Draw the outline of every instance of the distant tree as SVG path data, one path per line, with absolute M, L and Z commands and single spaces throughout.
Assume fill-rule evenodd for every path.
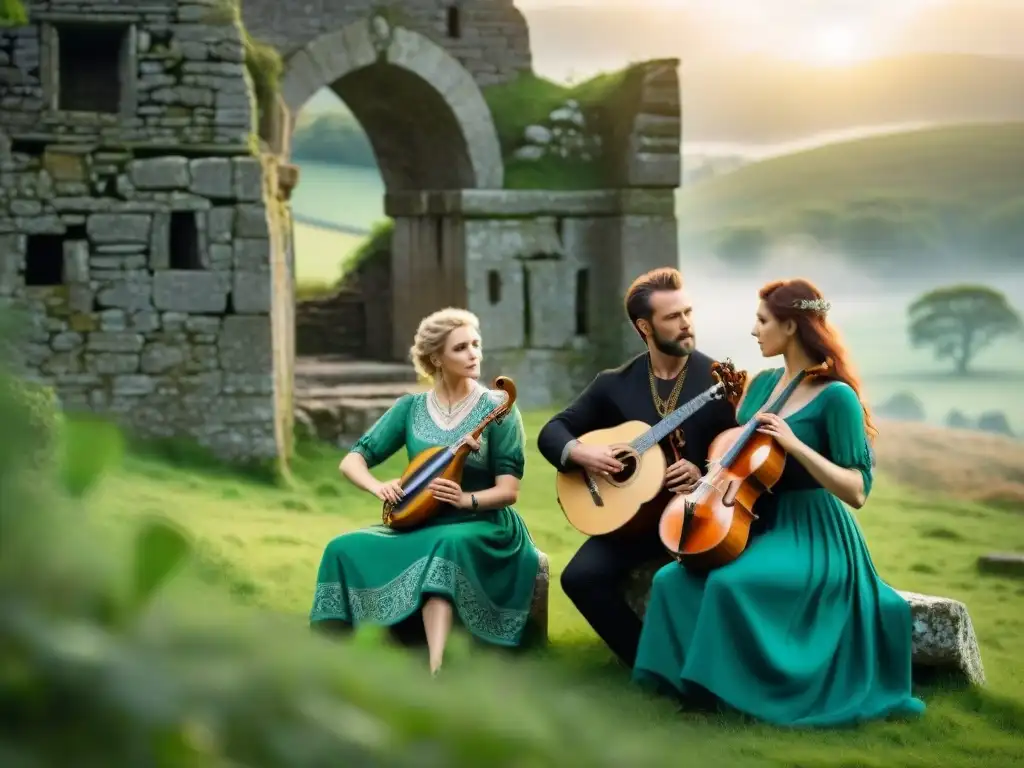
M 358 121 L 351 115 L 340 112 L 326 112 L 299 124 L 292 137 L 292 156 L 296 159 L 370 168 L 377 168 L 377 162 L 369 140 Z
M 760 262 L 769 243 L 769 236 L 759 227 L 747 225 L 741 225 L 727 229 L 718 237 L 715 252 L 723 259 L 735 265 L 755 265 Z
M 934 290 L 921 296 L 912 303 L 908 310 L 910 343 L 915 347 L 933 347 L 937 358 L 952 360 L 957 374 L 964 375 L 976 355 L 997 338 L 1019 332 L 1024 328 L 1020 315 L 1011 307 L 1003 294 L 986 286 L 972 285 L 955 285 Z

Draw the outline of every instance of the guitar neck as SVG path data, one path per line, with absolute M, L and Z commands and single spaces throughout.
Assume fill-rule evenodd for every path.
M 675 430 L 687 419 L 715 398 L 722 385 L 718 383 L 710 387 L 702 393 L 678 408 L 629 444 L 638 454 L 642 454 L 657 444 Z

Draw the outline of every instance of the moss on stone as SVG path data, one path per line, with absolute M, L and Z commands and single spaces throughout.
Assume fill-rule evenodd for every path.
M 377 257 L 390 254 L 394 229 L 394 222 L 390 219 L 378 223 L 374 226 L 368 238 L 345 257 L 341 266 L 341 281 L 358 272 L 361 267 Z
M 242 31 L 245 50 L 245 64 L 252 81 L 258 114 L 259 125 L 263 126 L 267 114 L 274 109 L 280 89 L 280 83 L 283 70 L 283 61 L 280 54 L 274 47 L 253 38 L 243 26 Z
M 28 22 L 28 16 L 22 0 L 0 0 L 0 28 L 22 26 Z
M 632 65 L 621 70 L 602 74 L 572 86 L 561 85 L 531 73 L 523 73 L 514 81 L 485 88 L 483 92 L 494 118 L 505 162 L 505 187 L 512 189 L 582 190 L 614 186 L 619 162 L 626 148 L 622 138 L 631 132 L 642 81 L 640 65 Z M 602 152 L 587 162 L 578 158 L 545 157 L 537 161 L 515 158 L 515 151 L 523 145 L 524 131 L 531 125 L 548 126 L 551 112 L 574 100 L 585 119 L 587 135 L 600 137 Z

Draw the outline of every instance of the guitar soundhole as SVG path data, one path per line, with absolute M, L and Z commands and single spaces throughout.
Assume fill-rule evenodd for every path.
M 634 475 L 637 469 L 638 464 L 636 456 L 627 451 L 616 454 L 615 458 L 623 464 L 623 469 L 619 472 L 611 475 L 611 479 L 616 483 L 624 483 Z

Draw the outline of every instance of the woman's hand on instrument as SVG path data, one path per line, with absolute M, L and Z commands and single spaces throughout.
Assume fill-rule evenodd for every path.
M 577 442 L 570 451 L 569 458 L 576 465 L 599 475 L 615 474 L 622 471 L 624 467 L 621 462 L 616 459 L 613 451 L 609 446 L 587 445 Z
M 466 434 L 463 439 L 464 444 L 468 446 L 472 452 L 479 452 L 481 445 L 480 441 L 476 439 L 471 435 Z
M 680 459 L 669 467 L 665 476 L 666 486 L 670 492 L 684 494 L 691 492 L 697 485 L 702 475 L 700 469 L 694 464 L 685 459 Z
M 401 487 L 401 481 L 397 479 L 386 482 L 381 483 L 373 490 L 373 494 L 379 498 L 383 502 L 394 505 L 398 503 L 405 494 Z
M 766 413 L 759 413 L 755 416 L 761 424 L 757 431 L 772 437 L 781 448 L 788 453 L 793 453 L 802 443 L 795 435 L 787 422 L 776 414 Z
M 435 499 L 443 503 L 449 504 L 457 508 L 463 509 L 469 507 L 468 494 L 465 494 L 459 485 L 453 481 L 442 478 L 437 478 L 431 482 L 428 487 Z

